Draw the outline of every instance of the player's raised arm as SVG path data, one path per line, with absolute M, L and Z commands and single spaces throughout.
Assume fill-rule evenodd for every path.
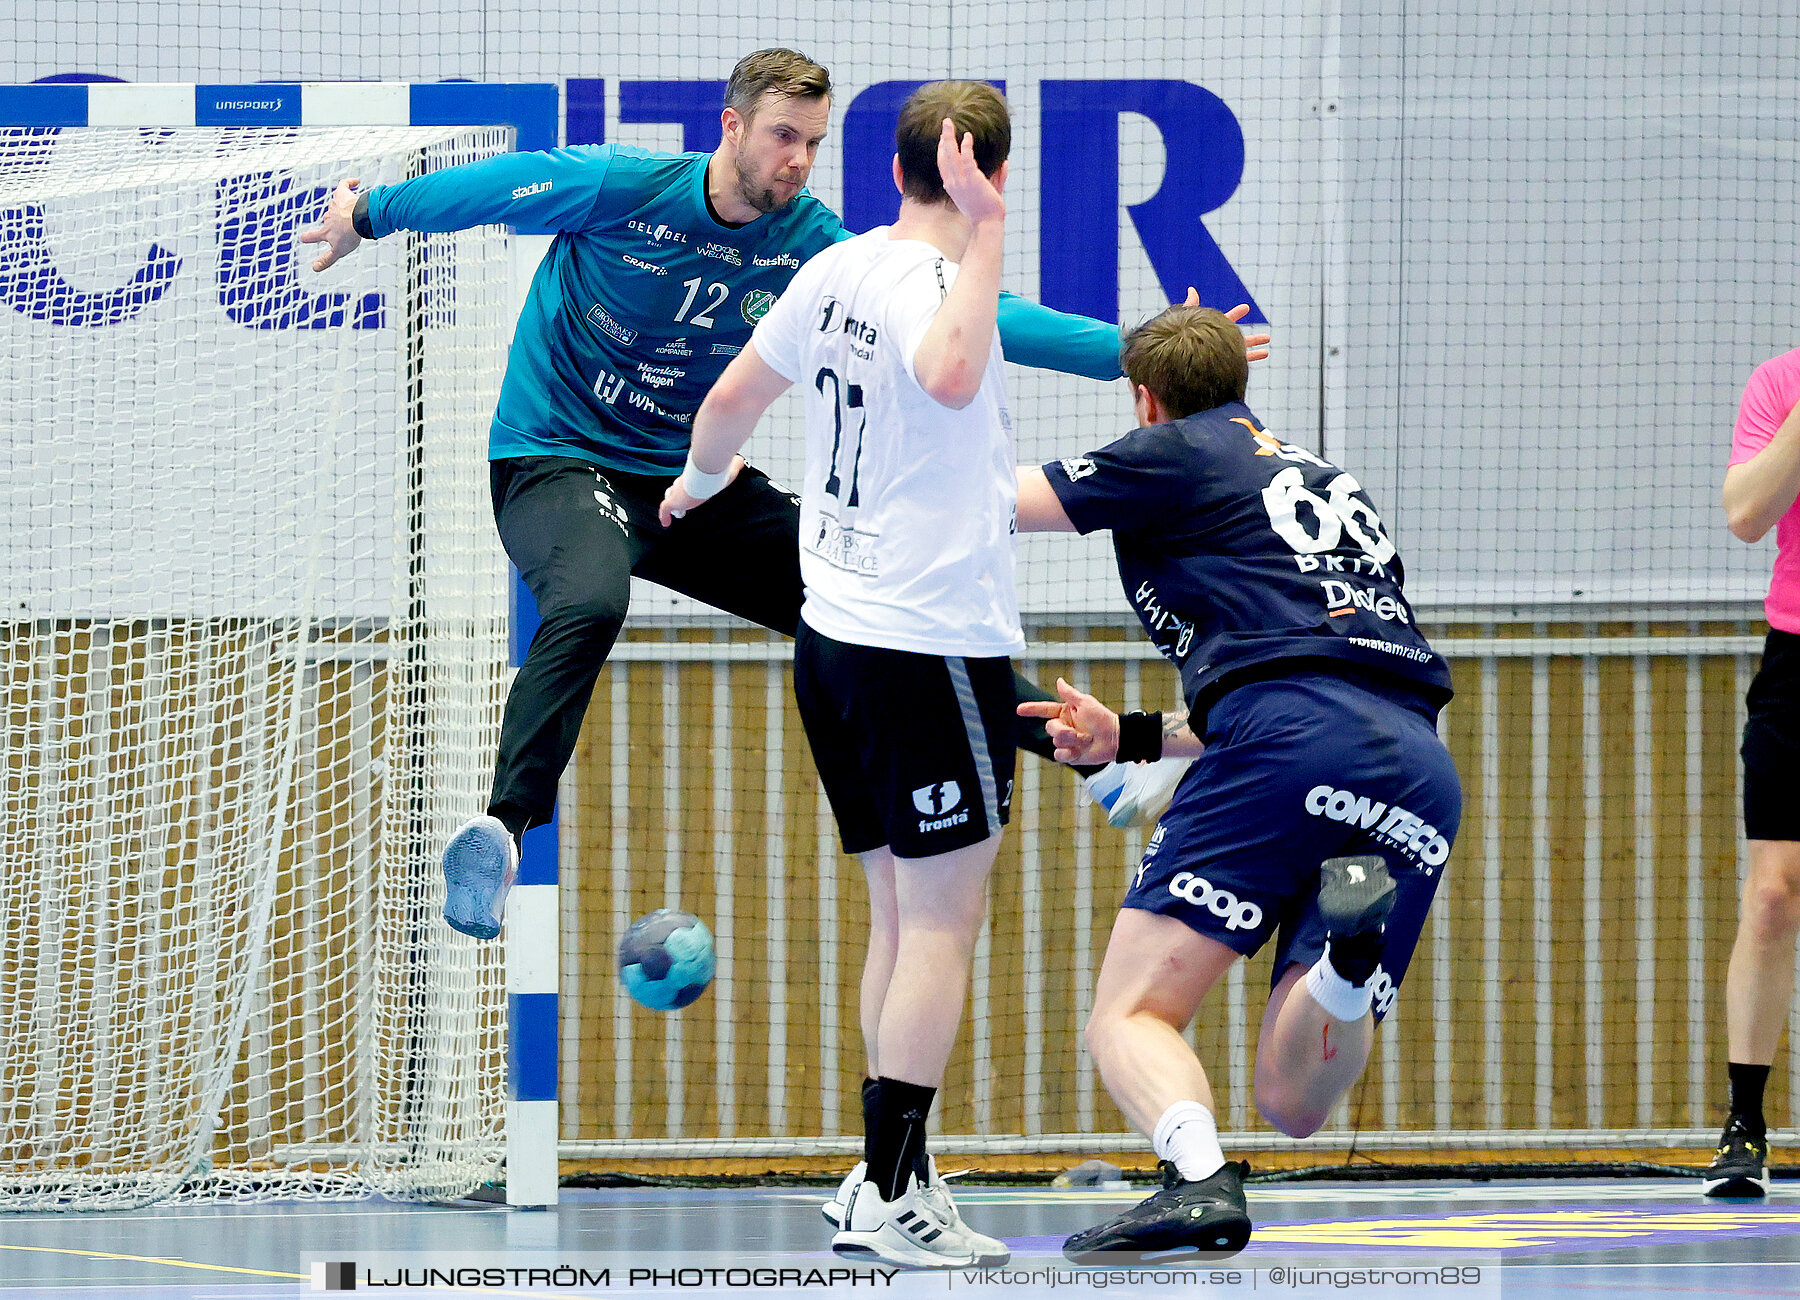
M 1760 417 L 1765 428 L 1780 419 L 1766 443 L 1752 455 L 1727 467 L 1722 495 L 1729 530 L 1741 541 L 1756 543 L 1791 509 L 1800 493 L 1800 403 L 1778 418 L 1778 412 L 1754 412 L 1751 407 L 1764 396 L 1759 392 L 1745 396 L 1745 413 L 1739 417 L 1741 426 Z
M 1001 193 L 1008 168 L 1003 161 L 990 181 L 975 159 L 973 135 L 966 133 L 959 144 L 950 118 L 944 119 L 936 156 L 944 190 L 970 224 L 970 238 L 958 262 L 957 276 L 912 357 L 912 369 L 921 387 L 938 403 L 958 410 L 969 405 L 979 390 L 984 377 L 996 329 L 1005 208 Z
M 708 394 L 694 422 L 692 444 L 685 470 L 669 487 L 657 514 L 664 528 L 719 492 L 732 481 L 745 462 L 737 454 L 765 410 L 790 384 L 789 380 L 768 366 L 759 356 L 753 341 L 734 359 Z

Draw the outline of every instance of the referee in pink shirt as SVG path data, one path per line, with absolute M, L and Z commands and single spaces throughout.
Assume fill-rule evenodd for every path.
M 1788 1012 L 1794 984 L 1796 935 L 1800 930 L 1800 801 L 1794 798 L 1794 777 L 1800 770 L 1800 507 L 1800 352 L 1799 348 L 1759 365 L 1747 383 L 1735 429 L 1722 496 L 1732 534 L 1752 544 L 1776 527 L 1777 553 L 1765 608 L 1770 627 L 1761 666 L 1747 693 L 1748 720 L 1740 749 L 1744 766 L 1744 815 L 1749 861 L 1726 986 L 1730 1112 L 1717 1154 L 1706 1171 L 1703 1191 L 1710 1196 L 1763 1197 L 1770 1187 L 1763 1091 Z

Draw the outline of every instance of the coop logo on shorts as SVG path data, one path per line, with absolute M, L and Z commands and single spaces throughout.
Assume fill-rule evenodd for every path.
M 1304 806 L 1308 814 L 1360 827 L 1412 854 L 1428 867 L 1436 867 L 1446 862 L 1450 847 L 1444 836 L 1433 826 L 1399 806 L 1391 806 L 1363 795 L 1322 784 L 1312 788 L 1305 797 Z
M 1373 1008 L 1378 1017 L 1386 1017 L 1397 997 L 1397 989 L 1391 976 L 1378 964 L 1371 977 L 1369 984 L 1371 991 Z
M 1241 901 L 1232 893 L 1215 887 L 1205 879 L 1190 872 L 1180 872 L 1169 883 L 1169 893 L 1224 919 L 1228 930 L 1253 929 L 1260 925 L 1264 916 L 1263 908 L 1253 902 Z
M 748 324 L 755 325 L 764 317 L 775 302 L 775 294 L 765 290 L 753 290 L 745 295 L 740 305 L 740 311 L 743 318 Z
M 970 818 L 970 809 L 959 807 L 962 801 L 962 792 L 957 781 L 946 781 L 914 789 L 912 797 L 916 809 L 925 816 L 917 825 L 921 833 L 939 830 L 967 823 Z

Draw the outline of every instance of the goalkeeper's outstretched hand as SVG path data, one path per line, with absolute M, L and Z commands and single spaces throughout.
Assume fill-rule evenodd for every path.
M 323 271 L 356 248 L 363 241 L 354 228 L 353 215 L 359 195 L 357 178 L 350 178 L 340 183 L 332 195 L 319 225 L 302 232 L 299 237 L 302 244 L 323 243 L 328 246 L 312 264 L 314 272 Z
M 1265 360 L 1269 355 L 1268 345 L 1271 341 L 1271 335 L 1266 332 L 1245 336 L 1246 354 L 1247 361 Z M 1248 314 L 1249 308 L 1248 304 L 1239 304 L 1223 313 L 1229 321 L 1235 324 L 1239 322 Z M 1182 305 L 1187 306 L 1201 306 L 1198 290 L 1190 285 L 1187 296 Z

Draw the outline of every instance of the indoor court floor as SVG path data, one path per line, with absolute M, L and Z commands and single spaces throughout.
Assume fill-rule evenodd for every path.
M 823 1294 L 1022 1296 L 1098 1294 L 1179 1296 L 1656 1297 L 1800 1295 L 1800 1198 L 1777 1193 L 1768 1203 L 1706 1201 L 1692 1183 L 1557 1181 L 1252 1185 L 1248 1199 L 1258 1229 L 1249 1250 L 1227 1262 L 1184 1270 L 1149 1264 L 1097 1274 L 1061 1260 L 1062 1238 L 1148 1193 L 963 1186 L 956 1199 L 970 1223 L 1009 1242 L 1014 1260 L 1000 1273 L 903 1274 L 889 1282 L 830 1254 L 816 1189 L 628 1189 L 566 1192 L 553 1212 L 382 1203 L 167 1206 L 112 1213 L 8 1215 L 0 1219 L 0 1300 L 86 1300 L 91 1297 L 245 1300 L 323 1290 L 352 1264 L 359 1292 L 468 1295 Z M 554 1290 L 491 1277 L 487 1286 L 413 1287 L 429 1270 L 559 1268 Z

